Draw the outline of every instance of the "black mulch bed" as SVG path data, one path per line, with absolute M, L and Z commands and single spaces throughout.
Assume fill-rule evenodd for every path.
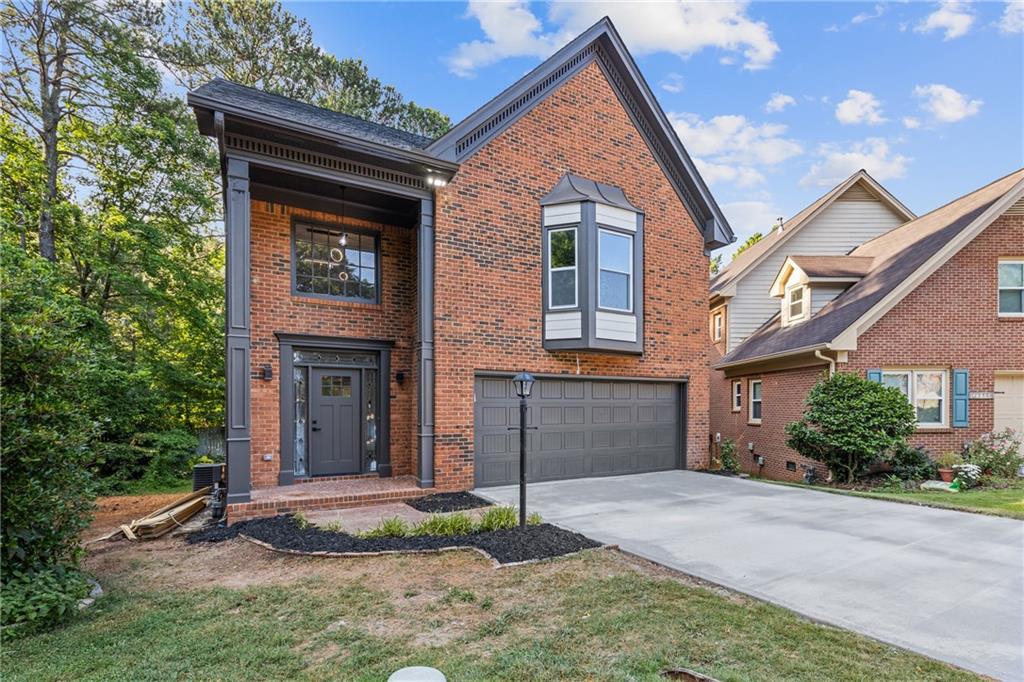
M 389 551 L 434 550 L 457 546 L 472 546 L 483 550 L 502 564 L 555 557 L 602 545 L 584 536 L 547 524 L 454 536 L 431 536 L 392 538 L 361 538 L 343 533 L 322 530 L 313 526 L 303 529 L 298 526 L 292 517 L 284 515 L 270 518 L 256 519 L 235 524 L 226 528 L 214 528 L 198 531 L 187 536 L 185 541 L 191 544 L 202 542 L 219 542 L 231 539 L 243 534 L 279 549 L 307 552 L 370 553 Z
M 437 493 L 409 500 L 405 503 L 421 512 L 430 513 L 445 513 L 491 506 L 490 502 L 468 492 L 455 492 L 451 493 Z

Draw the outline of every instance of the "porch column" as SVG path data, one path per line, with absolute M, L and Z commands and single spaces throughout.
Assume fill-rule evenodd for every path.
M 227 504 L 249 502 L 251 485 L 250 472 L 251 432 L 250 407 L 250 209 L 249 166 L 246 161 L 228 158 L 225 176 L 225 212 L 224 216 L 226 251 L 226 403 L 225 407 L 226 437 Z
M 418 385 L 418 482 L 420 487 L 427 488 L 434 486 L 434 265 L 435 261 L 434 202 L 432 198 L 421 199 L 417 246 L 417 343 Z

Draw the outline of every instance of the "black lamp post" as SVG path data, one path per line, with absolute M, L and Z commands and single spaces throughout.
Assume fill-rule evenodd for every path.
M 523 370 L 512 379 L 513 386 L 520 399 L 520 417 L 519 421 L 520 439 L 520 478 L 519 483 L 520 491 L 519 514 L 520 527 L 526 527 L 526 462 L 527 398 L 530 396 L 535 379 L 531 374 Z

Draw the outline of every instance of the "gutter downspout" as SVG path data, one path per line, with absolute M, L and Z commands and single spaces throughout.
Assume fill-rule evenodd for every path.
M 832 358 L 826 356 L 821 353 L 821 350 L 815 350 L 814 353 L 815 357 L 822 360 L 827 362 L 829 365 L 829 375 L 830 379 L 835 373 L 836 367 L 836 360 Z

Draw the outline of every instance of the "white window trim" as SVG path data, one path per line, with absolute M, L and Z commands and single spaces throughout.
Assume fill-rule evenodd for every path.
M 604 310 L 633 313 L 633 301 L 634 279 L 633 267 L 634 255 L 634 234 L 602 228 L 598 228 L 597 279 L 597 307 Z M 601 232 L 627 239 L 629 244 L 629 253 L 628 258 L 629 270 L 625 272 L 601 266 Z M 627 275 L 627 308 L 619 308 L 602 304 L 601 300 L 600 273 L 604 271 Z
M 1024 265 L 1024 259 L 1014 258 L 1001 258 L 998 260 L 997 271 L 996 305 L 998 317 L 1011 318 L 1019 318 L 1024 317 L 1024 312 L 1002 312 L 999 308 L 999 295 L 1002 290 L 1015 290 L 1024 291 L 1024 286 L 1020 287 L 1005 287 L 999 286 L 998 277 L 998 265 L 1005 264 L 1017 264 Z
M 547 230 L 548 294 L 548 310 L 573 309 L 579 307 L 579 235 L 577 226 L 572 226 Z M 552 267 L 551 235 L 557 232 L 572 232 L 574 241 L 574 266 Z M 553 305 L 553 273 L 566 271 L 574 270 L 574 299 L 572 305 Z
M 717 342 L 722 340 L 724 325 L 724 313 L 720 310 L 712 313 L 712 337 L 713 341 Z
M 798 283 L 786 287 L 785 295 L 783 300 L 784 312 L 784 317 L 787 325 L 807 319 L 810 300 L 810 289 L 806 284 Z M 796 290 L 801 290 L 802 294 L 801 303 L 801 311 L 799 315 L 793 316 L 791 312 L 792 308 L 792 295 Z
M 917 368 L 895 368 L 882 370 L 882 379 L 887 375 L 906 375 L 908 382 L 908 389 L 910 393 L 907 398 L 914 410 L 916 419 L 917 410 L 915 394 L 917 373 L 941 373 L 942 381 L 940 408 L 940 422 L 916 422 L 918 429 L 943 429 L 948 428 L 950 407 L 949 388 L 949 372 L 944 368 L 934 368 L 921 367 Z
M 762 423 L 763 413 L 763 380 L 748 380 L 748 423 L 758 425 Z M 755 403 L 761 406 L 761 411 L 762 417 L 755 418 L 753 415 L 753 410 Z M 753 388 L 754 383 L 761 387 L 761 397 L 755 400 Z
M 742 409 L 742 381 L 738 380 L 734 380 L 732 383 L 732 412 L 740 412 Z

